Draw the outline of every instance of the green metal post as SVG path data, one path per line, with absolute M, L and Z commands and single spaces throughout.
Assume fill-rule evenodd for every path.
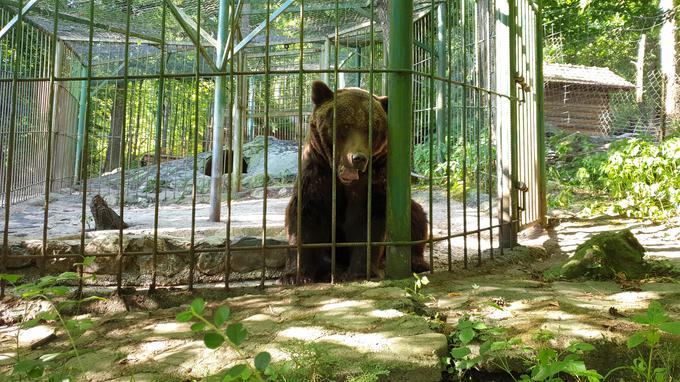
M 410 202 L 411 198 L 410 169 L 410 146 L 413 123 L 412 118 L 413 101 L 412 96 L 413 44 L 413 0 L 390 1 L 389 17 L 391 26 L 390 31 L 389 68 L 389 84 L 388 95 L 390 102 L 388 116 L 388 139 L 389 145 L 387 169 L 388 173 L 387 194 L 387 224 L 388 240 L 402 242 L 411 240 L 411 213 Z M 388 246 L 386 273 L 387 278 L 406 278 L 411 275 L 410 246 Z
M 232 135 L 232 149 L 233 153 L 232 174 L 232 179 L 231 186 L 233 190 L 237 192 L 241 190 L 242 170 L 243 172 L 242 163 L 243 123 L 244 108 L 245 100 L 245 95 L 247 91 L 247 86 L 244 77 L 239 75 L 236 80 L 235 100 L 232 113 L 233 127 L 234 131 Z M 238 64 L 237 69 L 240 70 L 244 67 L 245 61 L 243 53 L 240 53 L 235 56 L 235 60 Z
M 74 173 L 74 183 L 77 183 L 80 179 L 80 167 L 82 159 L 85 126 L 86 122 L 87 104 L 87 80 L 83 80 L 81 83 L 81 90 L 79 100 L 79 104 L 78 127 L 77 136 L 76 153 Z M 81 77 L 88 77 L 88 72 L 85 66 L 81 69 Z
M 445 2 L 440 2 L 437 8 L 437 43 L 436 47 L 437 53 L 437 76 L 444 78 L 447 76 L 446 69 L 448 65 L 447 60 L 446 42 L 445 33 L 446 35 L 447 5 Z M 437 85 L 436 112 L 437 146 L 437 162 L 441 164 L 444 160 L 445 135 L 446 115 L 444 104 L 445 90 L 444 81 L 438 80 Z
M 543 0 L 537 0 L 537 6 L 535 22 L 536 50 L 536 81 L 535 79 L 537 109 L 536 113 L 537 123 L 537 134 L 539 173 L 538 185 L 539 189 L 539 211 L 541 220 L 541 224 L 546 225 L 547 221 L 546 176 L 545 128 L 544 117 L 544 96 L 543 63 Z
M 519 142 L 518 137 L 518 116 L 517 79 L 518 72 L 517 57 L 517 5 L 516 0 L 509 0 L 509 42 L 510 64 L 510 118 L 511 164 L 511 193 L 511 231 L 509 234 L 511 238 L 511 245 L 514 247 L 517 243 L 517 234 L 519 230 L 519 220 L 520 216 L 518 208 L 518 190 L 517 186 L 518 180 L 518 146 Z
M 220 75 L 215 77 L 215 84 L 213 128 L 212 166 L 210 200 L 209 221 L 216 222 L 220 221 L 221 205 L 221 190 L 223 169 L 224 167 L 222 150 L 226 118 L 227 88 L 227 80 L 225 75 Z M 217 36 L 218 48 L 216 51 L 216 60 L 220 59 L 227 48 L 226 46 L 228 27 L 228 11 L 227 0 L 220 0 L 219 5 L 218 28 Z

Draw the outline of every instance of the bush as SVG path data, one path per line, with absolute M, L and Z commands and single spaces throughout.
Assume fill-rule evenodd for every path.
M 450 137 L 450 155 L 446 157 L 446 148 L 449 142 L 445 142 L 442 148 L 445 160 L 441 163 L 437 163 L 437 145 L 433 145 L 432 152 L 432 172 L 430 165 L 430 147 L 428 142 L 417 145 L 413 148 L 414 171 L 425 177 L 423 184 L 428 185 L 430 174 L 432 174 L 433 185 L 445 188 L 447 187 L 447 171 L 450 178 L 450 190 L 453 196 L 462 196 L 463 188 L 463 178 L 465 177 L 467 189 L 477 189 L 477 171 L 479 171 L 479 187 L 481 192 L 490 193 L 494 191 L 496 175 L 495 170 L 495 147 L 492 147 L 490 156 L 488 144 L 488 132 L 482 131 L 479 138 L 479 156 L 477 150 L 476 142 L 470 140 L 464 148 L 462 138 Z M 489 161 L 491 161 L 491 192 L 489 192 Z
M 607 151 L 597 152 L 594 145 L 587 136 L 578 133 L 569 135 L 557 135 L 548 139 L 548 147 L 554 152 L 555 164 L 548 168 L 548 181 L 557 197 L 550 198 L 553 207 L 564 207 L 574 204 L 574 195 L 586 193 L 591 197 L 598 194 L 606 197 L 599 207 L 606 207 L 622 215 L 641 218 L 651 218 L 661 220 L 680 215 L 680 136 L 671 137 L 658 143 L 648 138 L 639 138 L 625 139 L 612 143 Z
M 616 212 L 629 216 L 640 217 L 667 218 L 678 215 L 680 211 L 680 137 L 674 137 L 658 143 L 639 139 L 624 140 L 613 145 L 609 152 L 608 159 L 601 168 L 605 188 L 616 201 L 614 207 Z

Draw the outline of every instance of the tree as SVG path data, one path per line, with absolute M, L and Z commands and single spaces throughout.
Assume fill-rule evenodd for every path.
M 552 33 L 559 34 L 563 42 L 562 50 L 564 63 L 608 67 L 629 80 L 635 80 L 635 66 L 632 62 L 636 56 L 637 46 L 642 33 L 648 33 L 647 48 L 647 64 L 656 67 L 658 63 L 657 55 L 659 30 L 665 16 L 658 8 L 659 0 L 599 0 L 595 1 L 573 0 L 544 0 L 544 21 L 548 34 Z

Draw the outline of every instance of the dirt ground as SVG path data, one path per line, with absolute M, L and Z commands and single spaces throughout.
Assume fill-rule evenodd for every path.
M 263 290 L 247 287 L 225 291 L 220 285 L 203 285 L 191 292 L 182 288 L 162 289 L 151 295 L 142 289 L 128 289 L 123 296 L 114 296 L 109 289 L 89 289 L 86 293 L 104 295 L 108 300 L 81 305 L 76 318 L 91 318 L 96 325 L 77 340 L 81 361 L 68 352 L 68 342 L 64 334 L 53 321 L 29 330 L 18 331 L 17 326 L 27 310 L 29 316 L 46 307 L 44 303 L 31 303 L 29 307 L 15 298 L 3 299 L 0 320 L 0 373 L 9 373 L 12 357 L 30 358 L 59 351 L 67 351 L 62 363 L 77 370 L 81 363 L 85 370 L 78 380 L 99 381 L 164 381 L 182 381 L 216 374 L 244 358 L 227 349 L 209 350 L 187 324 L 177 322 L 174 317 L 196 296 L 204 297 L 210 309 L 227 304 L 233 312 L 232 318 L 243 323 L 250 334 L 242 349 L 246 358 L 265 350 L 272 354 L 275 362 L 291 359 L 305 363 L 322 358 L 317 371 L 333 380 L 349 380 L 354 376 L 377 370 L 390 371 L 381 381 L 442 381 L 449 377 L 442 373 L 440 360 L 447 352 L 446 332 L 425 317 L 413 314 L 404 288 L 412 286 L 412 280 L 291 287 L 273 285 Z M 629 227 L 647 250 L 647 256 L 665 259 L 680 269 L 680 226 L 675 222 L 660 224 L 635 220 L 603 217 L 591 219 L 559 218 L 551 219 L 553 227 L 547 230 L 533 229 L 520 234 L 521 247 L 486 260 L 478 268 L 472 261 L 466 270 L 457 259 L 452 272 L 438 272 L 429 276 L 431 282 L 423 291 L 435 297 L 429 305 L 453 328 L 461 317 L 470 316 L 496 327 L 503 327 L 531 347 L 538 332 L 548 330 L 556 334 L 550 345 L 560 350 L 576 340 L 594 343 L 597 349 L 586 357 L 587 365 L 602 372 L 631 361 L 635 354 L 626 350 L 624 341 L 638 326 L 629 320 L 633 315 L 644 310 L 652 300 L 660 301 L 674 321 L 680 319 L 680 284 L 677 279 L 655 278 L 633 283 L 618 283 L 610 281 L 543 281 L 542 271 L 571 255 L 576 246 L 596 232 Z M 680 340 L 667 337 L 665 363 L 676 377 L 680 376 Z M 34 349 L 30 346 L 48 337 L 46 343 Z M 304 354 L 315 343 L 313 355 Z M 487 375 L 474 380 L 495 380 Z

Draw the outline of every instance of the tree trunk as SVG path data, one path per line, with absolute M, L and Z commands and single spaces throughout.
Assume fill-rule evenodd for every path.
M 172 106 L 172 92 L 173 86 L 168 86 L 167 94 L 164 100 L 163 111 L 163 124 L 162 128 L 161 149 L 161 154 L 169 154 L 168 149 L 168 134 L 170 118 Z
M 667 17 L 662 26 L 660 33 L 660 49 L 661 69 L 664 76 L 665 85 L 664 110 L 664 115 L 671 117 L 676 116 L 676 63 L 675 28 L 675 17 Z M 661 11 L 667 13 L 673 12 L 673 0 L 660 0 L 659 7 Z
M 125 104 L 125 98 L 126 86 L 125 81 L 117 81 L 114 96 L 114 103 L 111 118 L 111 136 L 110 134 L 107 150 L 105 171 L 108 172 L 120 167 L 120 154 L 122 138 L 121 136 L 125 120 L 124 116 Z

